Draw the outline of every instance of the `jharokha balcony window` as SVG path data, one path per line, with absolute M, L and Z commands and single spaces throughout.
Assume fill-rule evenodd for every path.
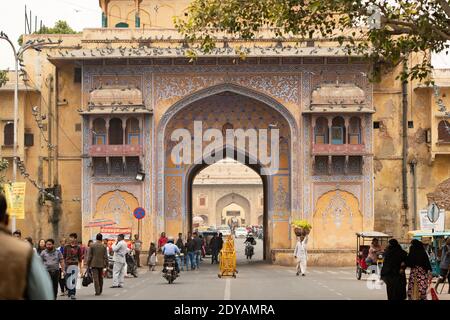
M 96 157 L 109 156 L 141 156 L 143 149 L 141 143 L 141 123 L 135 116 L 122 116 L 121 117 L 107 118 L 95 118 L 92 122 L 92 144 L 89 149 L 90 153 L 90 156 Z
M 356 116 L 321 116 L 317 117 L 313 117 L 314 137 L 312 145 L 312 153 L 315 155 L 360 155 L 365 153 L 365 146 L 363 142 L 361 123 L 360 117 Z

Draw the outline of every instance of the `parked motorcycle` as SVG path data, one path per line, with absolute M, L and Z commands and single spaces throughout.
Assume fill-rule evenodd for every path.
M 164 263 L 163 273 L 163 277 L 167 280 L 169 284 L 172 284 L 174 280 L 178 277 L 178 273 L 177 271 L 175 257 L 171 257 L 167 258 L 166 256 Z

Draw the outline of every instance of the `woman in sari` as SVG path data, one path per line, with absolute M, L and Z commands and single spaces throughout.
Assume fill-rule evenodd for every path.
M 411 245 L 407 259 L 407 266 L 411 269 L 409 278 L 408 289 L 408 300 L 427 300 L 427 290 L 431 280 L 432 279 L 431 266 L 429 259 L 422 242 L 415 239 L 411 241 Z

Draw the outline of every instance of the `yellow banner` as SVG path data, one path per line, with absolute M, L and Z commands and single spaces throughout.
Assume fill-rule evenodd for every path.
M 4 185 L 6 200 L 7 198 L 8 212 L 10 217 L 14 216 L 18 219 L 25 219 L 25 192 L 26 182 L 17 182 L 10 184 L 6 184 Z

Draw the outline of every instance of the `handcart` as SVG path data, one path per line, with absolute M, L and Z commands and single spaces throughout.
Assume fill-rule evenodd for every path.
M 221 278 L 227 276 L 236 278 L 236 275 L 238 272 L 236 268 L 236 253 L 234 245 L 234 241 L 231 235 L 227 237 L 227 238 L 220 253 L 220 272 L 217 277 Z

